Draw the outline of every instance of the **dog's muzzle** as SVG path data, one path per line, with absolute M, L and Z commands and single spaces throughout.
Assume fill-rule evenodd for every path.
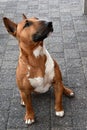
M 42 41 L 48 36 L 50 32 L 53 32 L 53 27 L 52 22 L 50 22 L 42 21 L 42 25 L 41 23 L 40 26 L 36 33 L 32 36 L 33 41 L 35 42 Z

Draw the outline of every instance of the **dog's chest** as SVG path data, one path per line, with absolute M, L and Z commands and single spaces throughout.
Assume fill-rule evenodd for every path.
M 42 93 L 44 93 L 48 91 L 51 85 L 54 75 L 54 62 L 50 55 L 44 46 L 43 48 L 39 46 L 35 51 L 34 49 L 34 54 L 36 57 L 37 59 L 37 56 L 42 55 L 46 55 L 45 71 L 45 73 L 44 77 L 37 76 L 37 77 L 32 78 L 28 78 L 29 81 L 32 86 L 33 88 L 34 86 L 34 91 Z

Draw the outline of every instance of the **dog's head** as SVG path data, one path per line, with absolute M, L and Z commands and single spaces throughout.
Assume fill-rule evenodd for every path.
M 30 18 L 28 19 L 23 13 L 23 21 L 21 21 L 21 22 L 17 24 L 13 22 L 9 19 L 5 17 L 3 19 L 5 26 L 8 32 L 18 39 L 20 41 L 28 42 L 32 43 L 36 43 L 37 42 L 42 41 L 48 36 L 50 32 L 53 32 L 53 29 L 52 22 L 48 22 L 41 20 L 40 20 L 37 18 Z

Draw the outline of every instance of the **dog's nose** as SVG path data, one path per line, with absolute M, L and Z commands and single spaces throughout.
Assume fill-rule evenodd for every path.
M 52 27 L 52 22 L 46 22 L 47 27 Z
M 52 27 L 52 22 L 48 22 L 48 27 Z

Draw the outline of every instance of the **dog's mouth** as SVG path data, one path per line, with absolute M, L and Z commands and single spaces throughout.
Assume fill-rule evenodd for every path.
M 34 37 L 32 37 L 34 42 L 42 41 L 46 38 L 47 38 L 50 33 L 53 32 L 53 27 L 52 22 L 45 22 L 43 26 L 41 26 L 37 32 L 32 36 Z

